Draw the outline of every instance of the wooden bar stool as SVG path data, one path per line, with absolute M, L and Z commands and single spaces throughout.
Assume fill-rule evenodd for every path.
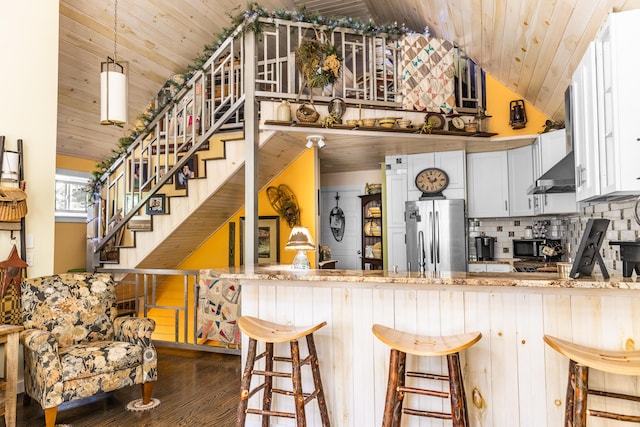
M 316 349 L 312 333 L 326 325 L 326 321 L 311 327 L 297 327 L 286 325 L 280 325 L 249 316 L 243 316 L 238 319 L 237 324 L 241 331 L 249 337 L 249 343 L 246 363 L 241 382 L 240 400 L 237 413 L 237 427 L 245 426 L 246 413 L 262 415 L 262 427 L 268 427 L 270 416 L 295 418 L 297 427 L 306 427 L 305 405 L 314 399 L 317 399 L 323 427 L 330 427 L 330 423 L 319 370 Z M 272 411 L 271 406 L 273 393 L 293 396 L 295 403 L 295 413 Z M 302 386 L 301 367 L 306 364 L 310 364 L 315 390 L 311 393 L 303 393 Z M 279 357 L 274 355 L 273 343 L 289 342 L 291 350 L 290 357 Z M 291 378 L 293 391 L 273 388 L 273 377 Z M 262 409 L 256 409 L 248 408 L 248 400 L 261 389 L 264 393 L 263 398 Z M 290 373 L 274 371 L 273 361 L 286 362 L 292 363 L 292 369 Z M 308 355 L 304 360 L 300 360 L 298 339 L 306 336 Z M 251 391 L 251 379 L 254 374 L 263 376 L 265 381 Z M 255 370 L 255 362 L 265 357 L 265 370 Z M 265 342 L 265 351 L 257 356 L 257 341 Z
M 619 414 L 600 410 L 587 409 L 587 398 L 588 394 L 611 398 L 640 402 L 640 397 L 618 393 L 588 389 L 588 375 L 590 367 L 603 372 L 623 375 L 640 376 L 640 351 L 617 351 L 596 349 L 575 344 L 546 334 L 543 339 L 549 346 L 570 360 L 569 366 L 565 413 L 565 426 L 586 427 L 586 415 L 616 420 L 640 423 L 640 416 Z
M 482 336 L 480 332 L 475 332 L 449 336 L 421 336 L 400 331 L 377 324 L 372 327 L 373 334 L 391 348 L 389 375 L 385 404 L 385 408 L 382 427 L 400 427 L 403 413 L 410 415 L 451 420 L 454 427 L 469 427 L 466 400 L 459 358 L 459 352 L 475 344 Z M 448 375 L 435 374 L 419 372 L 405 372 L 406 354 L 418 356 L 446 356 L 448 367 Z M 409 393 L 450 399 L 451 405 L 451 413 L 429 411 L 407 408 L 403 408 L 404 393 Z M 449 382 L 449 393 L 445 392 L 405 386 L 406 377 L 411 377 L 445 381 Z

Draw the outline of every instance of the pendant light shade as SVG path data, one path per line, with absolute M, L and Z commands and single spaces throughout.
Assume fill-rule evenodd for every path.
M 127 81 L 123 66 L 111 58 L 107 58 L 107 62 L 101 62 L 101 119 L 100 123 L 103 125 L 123 125 L 127 120 Z
M 117 12 L 118 0 L 114 1 L 114 47 L 113 58 L 107 56 L 107 61 L 101 63 L 101 108 L 100 123 L 103 125 L 111 125 L 122 126 L 127 120 L 127 77 L 123 63 L 118 61 L 117 54 L 117 41 L 118 17 Z

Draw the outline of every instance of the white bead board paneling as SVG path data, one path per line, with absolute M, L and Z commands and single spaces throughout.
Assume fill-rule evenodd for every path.
M 253 280 L 243 284 L 243 313 L 283 323 L 312 324 L 325 320 L 329 324 L 315 333 L 324 388 L 333 425 L 360 427 L 381 424 L 388 371 L 389 349 L 371 334 L 371 324 L 377 323 L 426 335 L 449 334 L 479 330 L 484 338 L 461 354 L 461 359 L 471 426 L 533 426 L 538 427 L 563 425 L 568 360 L 546 346 L 541 338 L 545 333 L 589 345 L 619 350 L 640 338 L 640 300 L 631 293 L 570 290 L 483 290 L 475 287 L 462 292 L 456 287 L 434 287 L 430 290 L 417 290 L 365 287 L 332 283 L 332 287 L 310 286 L 301 283 L 262 281 L 256 294 Z M 604 375 L 593 370 L 590 375 L 591 385 L 633 394 L 638 386 L 636 377 Z M 443 372 L 446 365 L 437 359 L 413 358 L 409 354 L 406 368 Z M 406 398 L 409 406 L 440 410 L 449 410 L 437 399 L 410 397 Z M 407 416 L 403 426 L 445 426 L 439 421 Z M 603 409 L 629 412 L 633 405 L 623 402 L 608 403 L 603 407 L 595 397 L 589 402 Z M 308 405 L 308 426 L 321 426 L 316 404 Z M 292 410 L 292 405 L 276 402 L 284 399 L 279 396 L 274 399 L 274 408 Z M 277 426 L 294 426 L 293 420 L 278 419 Z M 312 388 L 310 373 L 303 382 L 306 391 Z M 590 426 L 605 426 L 601 420 L 592 419 Z M 269 298 L 259 302 L 247 301 L 247 297 Z M 302 354 L 306 354 L 306 344 L 301 344 Z

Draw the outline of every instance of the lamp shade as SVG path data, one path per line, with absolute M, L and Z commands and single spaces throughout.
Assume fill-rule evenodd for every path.
M 315 245 L 309 231 L 306 227 L 300 226 L 294 226 L 290 234 L 288 241 L 285 246 L 285 250 L 315 250 Z
M 127 79 L 122 65 L 108 58 L 108 62 L 101 62 L 101 124 L 106 125 L 114 124 L 119 125 L 126 123 L 127 119 Z

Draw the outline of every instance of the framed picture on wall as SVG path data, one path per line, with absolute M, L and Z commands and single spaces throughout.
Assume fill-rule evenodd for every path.
M 197 155 L 192 155 L 188 160 L 176 174 L 175 181 L 175 189 L 186 189 L 188 180 L 198 177 L 198 159 Z M 181 157 L 178 158 L 181 159 Z
M 146 213 L 149 215 L 167 214 L 167 208 L 166 203 L 167 199 L 165 194 L 156 194 L 150 198 L 147 202 L 146 207 Z
M 280 216 L 260 216 L 258 222 L 258 264 L 275 264 L 280 261 L 279 252 L 279 228 Z M 240 217 L 240 265 L 243 265 L 244 255 L 243 244 L 244 246 L 244 227 L 245 217 Z

